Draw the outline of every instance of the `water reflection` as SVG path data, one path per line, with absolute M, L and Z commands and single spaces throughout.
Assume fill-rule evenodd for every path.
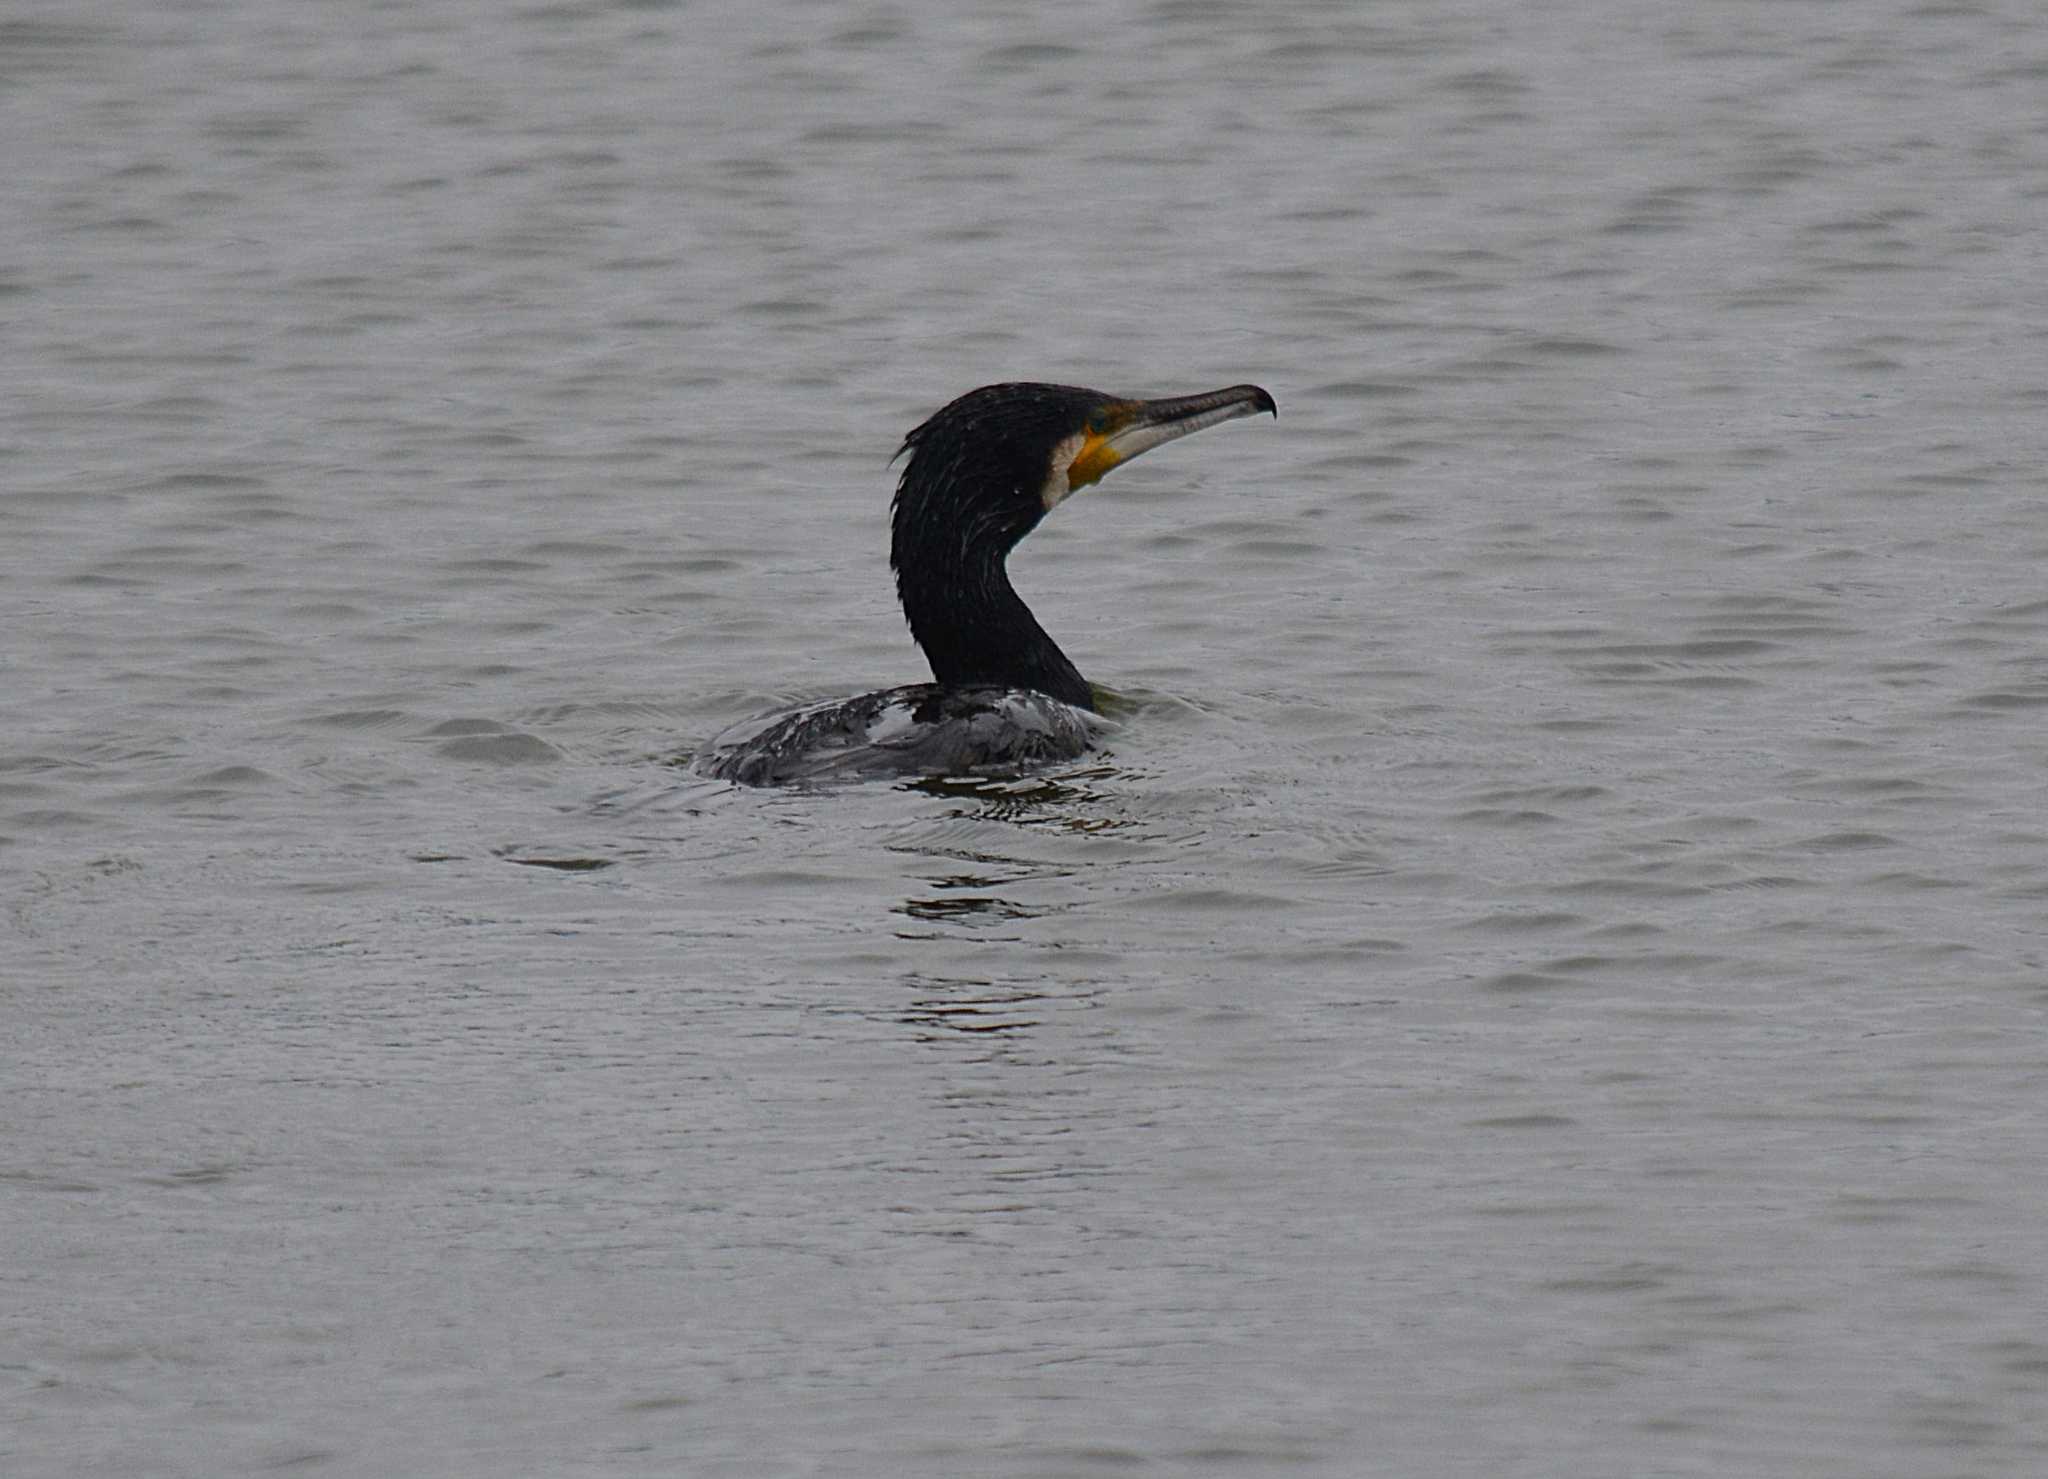
M 973 940 L 985 945 L 1045 938 L 1030 922 L 1058 915 L 1087 892 L 1075 888 L 1100 860 L 1098 844 L 1078 839 L 1133 826 L 1123 797 L 1097 786 L 1117 772 L 1100 767 L 1027 777 L 931 777 L 901 787 L 952 803 L 892 842 L 893 851 L 925 861 L 920 891 L 904 899 L 893 912 L 933 928 L 923 932 L 899 931 L 899 938 Z
M 1116 805 L 1116 799 L 1090 784 L 1115 779 L 1119 773 L 1112 767 L 1099 766 L 1053 774 L 1015 777 L 933 776 L 903 783 L 900 788 L 947 800 L 972 803 L 972 808 L 951 812 L 953 816 L 1030 825 L 1047 825 L 1078 832 L 1109 831 L 1132 825 L 1131 818 L 1090 813 L 1090 809 Z
M 899 1020 L 916 1030 L 917 1040 L 926 1042 L 1018 1034 L 1041 1025 L 1041 1017 L 1031 1013 L 1031 1005 L 1047 1000 L 1045 992 L 1028 988 L 1006 988 L 984 979 L 944 979 L 912 974 L 905 982 L 915 994 Z
M 944 811 L 921 818 L 909 835 L 891 842 L 891 850 L 942 865 L 923 880 L 928 890 L 907 898 L 891 912 L 922 922 L 978 929 L 1040 918 L 1057 912 L 1061 905 L 1013 896 L 1020 887 L 1044 885 L 1077 873 L 1076 859 L 1063 848 L 1055 858 L 1025 842 L 1035 836 L 1109 833 L 1135 825 L 1123 809 L 1123 799 L 1095 785 L 1118 774 L 1107 766 L 1023 777 L 935 776 L 901 783 L 897 789 L 952 802 Z
M 908 899 L 895 911 L 920 920 L 953 922 L 969 925 L 1034 918 L 1050 911 L 989 894 L 973 894 L 950 897 Z M 960 875 L 934 881 L 934 887 L 943 889 L 988 888 L 997 881 L 976 875 Z

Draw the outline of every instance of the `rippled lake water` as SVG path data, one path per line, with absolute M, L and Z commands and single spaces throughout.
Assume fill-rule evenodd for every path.
M 2048 1467 L 2048 518 L 2048 20 L 2023 4 L 916 6 L 101 4 L 0 19 L 0 380 L 0 972 L 8 1027 L 0 1460 L 8 1475 L 1734 1475 L 2035 1475 Z M 1282 413 L 1165 448 L 1069 502 L 1017 554 L 1018 585 L 1085 674 L 1121 694 L 1115 740 L 1088 763 L 1029 778 L 756 793 L 694 779 L 686 761 L 709 734 L 776 705 L 921 679 L 885 569 L 889 457 L 906 429 L 965 388 L 1013 377 L 1160 395 L 1256 380 Z

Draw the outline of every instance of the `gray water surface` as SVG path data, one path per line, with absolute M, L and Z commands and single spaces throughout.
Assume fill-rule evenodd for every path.
M 2048 1472 L 2048 461 L 2048 20 L 2029 4 L 1225 6 L 94 5 L 0 19 L 0 996 L 9 1040 L 0 1185 L 0 1466 L 9 1476 L 438 1475 L 2006 1476 Z M 1069 502 L 1016 555 L 1018 585 L 1084 672 L 1121 695 L 1115 740 L 1086 763 L 1038 777 L 762 794 L 696 780 L 686 762 L 709 734 L 764 709 L 922 678 L 884 563 L 891 452 L 952 395 L 1006 377 L 1160 395 L 1258 381 L 1282 412 L 1167 447 Z

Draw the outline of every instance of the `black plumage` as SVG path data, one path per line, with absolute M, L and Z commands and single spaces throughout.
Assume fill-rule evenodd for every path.
M 908 434 L 899 455 L 909 454 L 892 505 L 891 567 L 911 633 L 929 660 L 935 681 L 812 706 L 722 735 L 700 765 L 708 774 L 756 786 L 830 777 L 1006 771 L 1080 755 L 1101 729 L 1091 687 L 1018 596 L 1005 569 L 1008 553 L 1068 494 L 1153 446 L 1234 417 L 1276 410 L 1270 394 L 1249 384 L 1188 397 L 1136 401 L 1060 384 L 1010 383 L 983 387 L 954 400 Z

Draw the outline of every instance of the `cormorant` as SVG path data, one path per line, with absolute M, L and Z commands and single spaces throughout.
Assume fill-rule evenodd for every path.
M 891 564 L 910 631 L 930 662 L 935 681 L 821 703 L 737 727 L 716 739 L 699 767 L 715 777 L 758 786 L 813 779 L 999 771 L 1077 757 L 1101 727 L 1090 685 L 1034 618 L 1009 581 L 1005 563 L 1008 552 L 1068 495 L 1153 447 L 1230 419 L 1278 409 L 1268 391 L 1248 383 L 1198 395 L 1148 400 L 1121 398 L 1078 387 L 1030 382 L 984 386 L 957 398 L 908 434 L 898 455 L 910 454 L 893 499 Z

